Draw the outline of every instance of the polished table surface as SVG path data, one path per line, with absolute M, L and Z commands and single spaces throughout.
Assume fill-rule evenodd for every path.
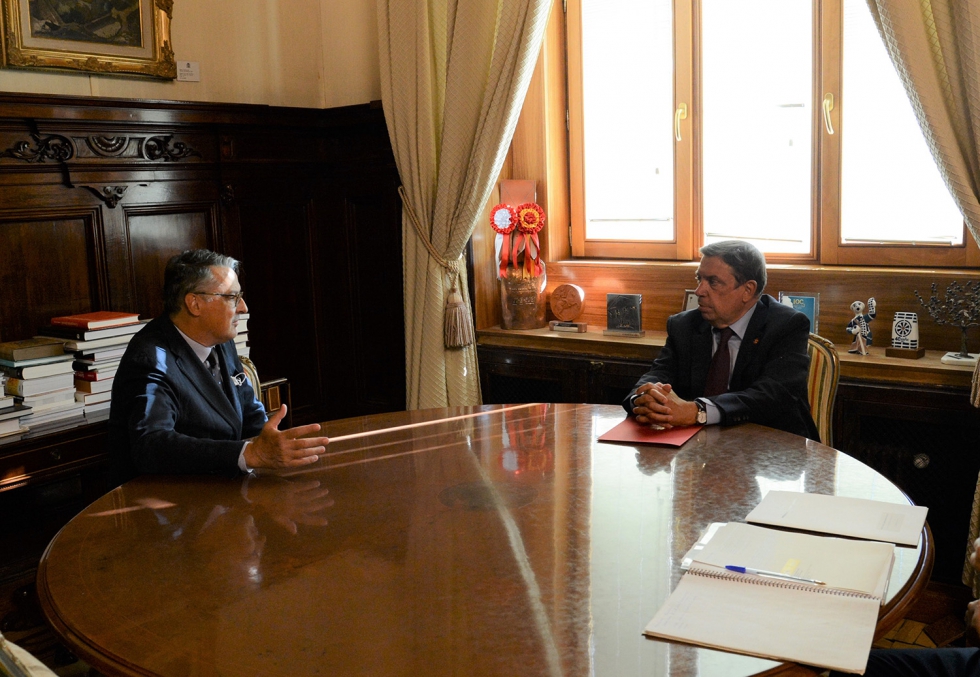
M 625 417 L 621 407 L 541 404 L 414 411 L 329 422 L 323 428 L 335 440 L 317 463 L 297 471 L 246 478 L 142 477 L 108 493 L 77 516 L 51 542 L 38 568 L 38 590 L 46 615 L 71 648 L 105 674 L 218 675 L 524 676 L 529 675 L 745 675 L 801 669 L 760 659 L 648 639 L 640 633 L 682 575 L 681 558 L 711 522 L 741 521 L 768 490 L 808 491 L 906 503 L 908 499 L 882 475 L 842 453 L 803 438 L 753 425 L 703 429 L 680 449 L 599 443 L 596 438 Z M 917 548 L 899 548 L 879 632 L 895 622 L 926 583 L 931 565 L 931 543 L 926 529 Z

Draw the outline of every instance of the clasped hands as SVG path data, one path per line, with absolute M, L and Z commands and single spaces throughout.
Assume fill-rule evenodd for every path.
M 638 397 L 634 400 L 633 412 L 636 416 L 636 420 L 642 424 L 666 429 L 678 426 L 695 425 L 698 409 L 694 402 L 683 400 L 674 393 L 670 384 L 658 383 L 647 383 L 640 386 L 637 390 Z
M 311 424 L 280 431 L 278 426 L 286 414 L 287 405 L 283 404 L 279 410 L 270 418 L 258 436 L 252 439 L 245 449 L 244 455 L 246 465 L 250 468 L 283 468 L 301 466 L 316 462 L 330 440 L 326 437 L 302 437 L 320 430 L 320 424 Z

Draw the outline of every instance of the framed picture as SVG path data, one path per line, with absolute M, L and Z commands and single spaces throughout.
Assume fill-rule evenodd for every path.
M 698 298 L 695 290 L 685 290 L 684 300 L 681 311 L 686 311 L 698 308 Z
M 2 31 L 1 65 L 9 67 L 69 70 L 103 74 L 140 75 L 168 79 L 176 79 L 176 64 L 170 36 L 170 25 L 174 0 L 1 0 L 0 27 Z
M 810 321 L 810 331 L 815 334 L 819 333 L 818 328 L 819 302 L 819 293 L 808 293 L 784 292 L 780 291 L 779 296 L 780 302 L 806 314 Z

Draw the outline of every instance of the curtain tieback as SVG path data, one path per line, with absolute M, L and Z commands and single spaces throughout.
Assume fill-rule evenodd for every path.
M 459 264 L 462 254 L 457 260 L 449 261 L 437 252 L 427 236 L 408 199 L 403 186 L 399 186 L 398 190 L 404 208 L 420 240 L 424 244 L 430 255 L 440 266 L 446 270 L 450 278 L 450 287 L 447 297 L 444 319 L 444 345 L 447 349 L 460 348 L 470 345 L 474 342 L 474 332 L 472 318 L 458 289 Z

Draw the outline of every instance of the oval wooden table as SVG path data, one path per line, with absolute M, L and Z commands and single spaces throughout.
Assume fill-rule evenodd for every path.
M 648 639 L 640 633 L 678 581 L 682 556 L 711 522 L 741 521 L 769 489 L 835 494 L 904 503 L 908 498 L 879 473 L 835 450 L 792 435 L 753 425 L 703 429 L 681 449 L 604 444 L 596 438 L 625 417 L 620 407 L 541 404 L 415 411 L 330 422 L 323 427 L 334 440 L 318 463 L 297 472 L 237 479 L 152 477 L 135 479 L 94 502 L 52 540 L 39 566 L 37 586 L 45 613 L 70 648 L 107 675 L 365 675 L 378 676 L 738 675 L 807 672 L 796 666 Z M 879 632 L 893 625 L 929 580 L 932 544 L 926 528 L 918 548 L 899 548 Z

